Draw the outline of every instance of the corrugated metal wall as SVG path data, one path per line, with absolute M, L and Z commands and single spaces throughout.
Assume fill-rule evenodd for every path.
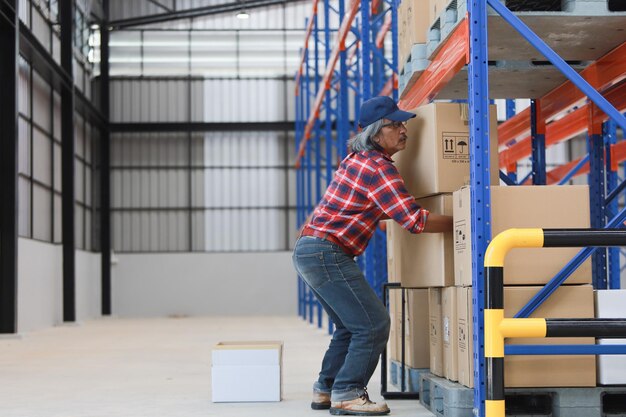
M 190 137 L 188 133 L 119 133 L 112 136 L 112 198 L 114 233 L 114 250 L 122 252 L 166 251 L 229 251 L 286 250 L 295 234 L 289 215 L 295 204 L 295 198 L 288 199 L 288 191 L 295 184 L 286 177 L 293 171 L 293 141 L 285 141 L 285 132 L 196 132 Z M 288 81 L 272 79 L 234 80 L 162 78 L 135 79 L 127 77 L 111 81 L 111 116 L 113 122 L 186 122 L 190 120 L 202 122 L 272 122 L 288 120 L 285 89 Z
M 111 118 L 114 123 L 146 123 L 167 122 L 184 124 L 192 122 L 241 124 L 241 131 L 219 131 L 167 133 L 116 133 L 112 138 L 112 167 L 114 250 L 122 252 L 179 251 L 252 251 L 287 250 L 295 240 L 295 149 L 292 124 L 294 120 L 294 77 L 299 61 L 305 27 L 305 18 L 312 10 L 309 1 L 250 10 L 250 20 L 238 20 L 230 13 L 118 31 L 111 33 Z M 144 14 L 163 13 L 148 2 L 129 2 L 114 0 L 112 4 L 112 20 Z M 280 131 L 254 131 L 247 123 L 287 122 L 289 127 Z M 177 1 L 177 9 L 207 6 L 219 2 Z
M 186 133 L 116 134 L 112 138 L 112 198 L 115 250 L 122 252 L 179 251 L 235 251 L 286 250 L 295 234 L 291 218 L 296 198 L 288 191 L 294 188 L 294 178 L 287 152 L 293 153 L 293 147 L 287 146 L 284 132 L 208 132 L 190 135 Z

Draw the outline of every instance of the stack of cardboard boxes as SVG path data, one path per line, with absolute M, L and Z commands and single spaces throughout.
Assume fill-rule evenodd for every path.
M 491 187 L 491 219 L 492 237 L 509 228 L 537 227 L 542 228 L 589 228 L 590 210 L 588 186 L 549 186 L 515 187 Z M 505 317 L 512 317 L 531 300 L 533 296 L 575 256 L 579 248 L 534 248 L 530 249 L 514 249 L 506 256 L 504 268 L 504 295 Z M 595 386 L 595 358 L 591 356 L 506 356 L 505 361 L 505 386 L 510 387 L 540 387 Z M 470 206 L 471 188 L 464 187 L 454 193 L 455 283 L 458 298 L 465 301 L 458 303 L 459 324 L 464 334 L 471 335 L 472 312 L 470 308 L 472 296 L 472 271 L 471 230 Z M 570 276 L 567 280 L 531 317 L 554 318 L 594 318 L 593 290 L 591 284 L 591 264 L 588 260 Z M 472 357 L 472 342 L 459 344 L 459 382 L 471 388 L 473 382 Z M 544 338 L 540 339 L 511 339 L 506 343 L 525 344 L 594 344 L 594 338 L 579 338 L 557 339 Z
M 434 103 L 413 110 L 418 116 L 409 121 L 407 148 L 393 157 L 409 192 L 416 197 L 418 204 L 434 213 L 454 216 L 454 231 L 449 233 L 412 235 L 395 223 L 387 224 L 389 273 L 391 280 L 402 282 L 402 287 L 420 289 L 422 296 L 413 296 L 413 302 L 428 299 L 428 317 L 418 317 L 409 312 L 407 320 L 421 323 L 404 342 L 409 350 L 429 335 L 429 367 L 431 373 L 459 382 L 469 387 L 473 386 L 472 297 L 472 272 L 471 235 L 469 172 L 469 144 L 467 106 L 453 103 Z M 511 227 L 589 228 L 589 199 L 587 186 L 499 187 L 497 151 L 490 154 L 491 178 L 491 218 L 492 236 Z M 511 317 L 577 253 L 575 248 L 553 248 L 549 249 L 513 249 L 507 257 L 504 270 L 505 290 L 505 316 Z M 591 356 L 510 356 L 506 358 L 505 385 L 511 387 L 595 386 L 595 358 Z M 551 298 L 534 313 L 533 317 L 594 318 L 593 292 L 591 285 L 591 268 L 589 260 L 581 266 Z M 592 338 L 517 340 L 506 342 L 531 344 L 594 343 Z M 493 105 L 490 111 L 490 147 L 497 150 L 496 110 Z M 392 359 L 400 360 L 397 353 L 399 323 L 392 331 Z M 391 312 L 397 322 L 401 310 L 396 295 Z M 421 311 L 419 305 L 411 305 L 412 311 Z
M 467 105 L 451 103 L 434 103 L 414 110 L 417 116 L 408 122 L 408 139 L 406 149 L 394 155 L 394 160 L 409 192 L 418 199 L 416 203 L 434 213 L 452 215 L 452 192 L 469 181 L 469 131 Z M 415 345 L 430 340 L 429 357 L 423 357 L 420 363 L 437 375 L 445 376 L 443 357 L 445 352 L 452 352 L 452 341 L 455 337 L 456 321 L 442 316 L 443 302 L 452 302 L 448 292 L 443 297 L 442 288 L 454 286 L 453 233 L 413 235 L 392 222 L 387 225 L 388 247 L 388 268 L 390 280 L 400 282 L 404 288 L 411 288 L 415 300 L 424 300 L 430 307 L 427 315 L 419 318 L 409 314 L 410 319 L 419 322 L 420 328 L 428 329 L 428 333 L 414 333 L 417 337 L 405 340 L 406 350 L 415 350 Z M 393 351 L 399 345 L 397 341 L 399 325 L 392 329 L 392 359 L 400 359 Z M 496 131 L 496 117 L 495 108 L 491 108 L 492 133 Z M 497 159 L 492 160 L 492 177 L 497 179 Z M 456 373 L 456 366 L 449 365 L 449 373 Z M 497 147 L 495 133 L 492 137 L 492 146 Z M 397 305 L 399 301 L 391 299 L 391 305 Z M 392 307 L 392 315 L 398 316 Z

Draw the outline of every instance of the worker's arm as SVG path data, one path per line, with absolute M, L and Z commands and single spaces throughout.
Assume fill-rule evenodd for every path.
M 453 220 L 452 216 L 441 215 L 437 214 L 431 212 L 428 217 L 426 224 L 423 231 L 425 233 L 439 233 L 451 231 L 453 230 Z

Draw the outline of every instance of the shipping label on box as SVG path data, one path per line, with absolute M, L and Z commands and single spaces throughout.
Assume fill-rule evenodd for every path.
M 469 135 L 466 133 L 457 133 L 443 132 L 441 138 L 441 158 L 447 160 L 451 160 L 452 162 L 469 163 Z
M 282 396 L 282 342 L 270 341 L 244 341 L 242 342 L 220 342 L 212 349 L 212 379 L 211 386 L 213 402 L 253 402 L 280 401 Z
M 588 186 L 541 186 L 523 187 L 491 186 L 491 222 L 492 238 L 501 232 L 510 228 L 590 228 L 590 223 Z M 506 257 L 504 267 L 504 285 L 530 285 L 545 284 L 552 278 L 579 252 L 580 248 L 517 248 L 511 250 Z M 464 187 L 453 193 L 454 238 L 454 285 L 459 286 L 472 286 L 471 215 L 471 187 Z M 591 259 L 584 263 L 567 279 L 566 284 L 580 284 L 591 283 Z

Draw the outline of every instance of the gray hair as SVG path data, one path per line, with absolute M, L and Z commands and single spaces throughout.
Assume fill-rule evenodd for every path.
M 366 128 L 356 135 L 349 139 L 348 144 L 349 148 L 353 152 L 357 152 L 371 150 L 375 149 L 379 150 L 383 149 L 379 145 L 375 143 L 373 139 L 379 132 L 382 128 L 384 121 L 383 119 L 379 119 L 366 127 Z

